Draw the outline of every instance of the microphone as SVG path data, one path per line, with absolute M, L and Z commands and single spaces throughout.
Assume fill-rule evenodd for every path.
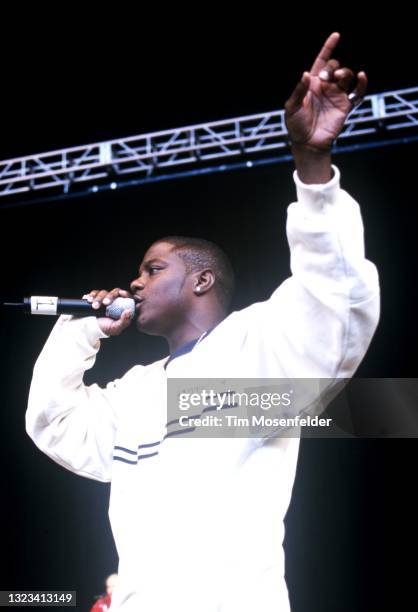
M 49 315 L 56 316 L 62 314 L 78 315 L 102 317 L 109 317 L 115 320 L 119 319 L 124 311 L 130 309 L 132 318 L 134 317 L 135 309 L 135 301 L 131 298 L 117 297 L 109 306 L 102 306 L 98 309 L 93 309 L 91 303 L 83 299 L 71 299 L 46 296 L 32 296 L 30 297 L 24 297 L 22 302 L 3 302 L 2 306 L 22 309 L 26 313 L 38 315 Z

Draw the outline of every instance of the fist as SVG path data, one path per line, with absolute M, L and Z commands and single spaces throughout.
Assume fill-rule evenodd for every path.
M 132 298 L 132 295 L 128 291 L 116 288 L 110 291 L 104 290 L 93 290 L 82 297 L 92 304 L 93 309 L 98 309 L 102 306 L 107 307 L 118 297 L 125 297 Z M 110 336 L 116 336 L 121 334 L 130 324 L 132 320 L 132 314 L 130 310 L 125 310 L 119 319 L 115 320 L 108 317 L 98 317 L 97 321 L 101 330 L 106 334 Z

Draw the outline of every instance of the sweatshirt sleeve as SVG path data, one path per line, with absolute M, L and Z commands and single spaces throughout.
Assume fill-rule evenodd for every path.
M 57 321 L 35 365 L 29 395 L 28 407 L 26 414 L 26 431 L 38 448 L 62 466 L 82 476 L 105 482 L 111 481 L 111 470 L 114 442 L 117 424 L 117 416 L 116 407 L 120 393 L 120 380 L 109 383 L 104 390 L 96 384 L 86 386 L 83 382 L 84 372 L 93 367 L 100 344 L 100 340 L 107 337 L 101 330 L 95 317 L 76 318 L 64 314 Z
M 340 187 L 340 171 L 333 165 L 334 176 L 327 184 L 305 185 L 294 171 L 297 199 L 288 207 L 287 232 L 291 258 L 291 276 L 283 282 L 266 302 L 256 305 L 254 312 L 265 348 L 286 376 L 304 378 L 348 378 L 352 376 L 363 358 L 376 328 L 379 317 L 379 286 L 377 270 L 373 264 L 365 258 L 363 227 L 359 205 L 349 194 Z

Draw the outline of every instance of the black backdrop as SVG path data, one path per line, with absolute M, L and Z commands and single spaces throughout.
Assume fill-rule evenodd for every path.
M 280 108 L 327 34 L 337 29 L 343 36 L 337 57 L 357 70 L 366 69 L 370 78 L 370 93 L 418 85 L 411 57 L 413 41 L 404 24 L 359 21 L 350 28 L 343 19 L 321 21 L 314 27 L 290 28 L 288 22 L 275 25 L 288 36 L 272 36 L 275 26 L 256 21 L 251 24 L 260 35 L 252 38 L 249 16 L 240 34 L 219 26 L 204 36 L 196 25 L 191 40 L 182 29 L 167 39 L 163 55 L 159 54 L 161 31 L 146 42 L 130 28 L 125 15 L 123 32 L 117 24 L 101 27 L 102 39 L 90 45 L 87 24 L 80 39 L 74 30 L 65 34 L 58 19 L 43 38 L 37 27 L 30 27 L 9 43 L 3 77 L 5 94 L 2 158 L 115 137 Z M 286 207 L 294 198 L 291 163 L 171 181 L 84 198 L 0 210 L 2 279 L 4 295 L 52 294 L 77 296 L 93 287 L 127 286 L 146 247 L 158 236 L 177 233 L 197 235 L 217 241 L 228 251 L 238 274 L 236 309 L 266 297 L 290 273 L 284 229 Z M 303 440 L 294 494 L 286 522 L 287 575 L 294 612 L 367 610 L 391 599 L 398 605 L 414 598 L 414 575 L 406 557 L 416 552 L 415 440 Z M 42 455 L 24 433 L 24 413 L 33 364 L 49 332 L 51 320 L 1 314 L 3 404 L 0 416 L 2 439 L 1 503 L 2 531 L 0 589 L 76 589 L 81 610 L 87 610 L 93 595 L 101 591 L 103 578 L 118 566 L 107 517 L 108 486 L 74 476 Z M 417 252 L 415 233 L 416 202 L 415 173 L 416 143 L 334 156 L 342 174 L 342 185 L 361 203 L 366 229 L 367 256 L 379 267 L 382 286 L 382 316 L 378 330 L 358 375 L 381 377 L 416 377 L 415 347 L 417 338 L 415 319 Z M 128 330 L 123 336 L 104 343 L 95 368 L 86 380 L 103 383 L 122 374 L 131 364 L 149 362 L 165 354 L 164 343 Z M 23 62 L 14 54 L 23 50 Z

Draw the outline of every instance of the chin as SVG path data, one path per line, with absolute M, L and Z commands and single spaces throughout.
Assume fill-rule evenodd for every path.
M 137 330 L 142 333 L 150 335 L 162 335 L 160 331 L 156 322 L 151 321 L 145 317 L 140 313 L 135 322 Z

